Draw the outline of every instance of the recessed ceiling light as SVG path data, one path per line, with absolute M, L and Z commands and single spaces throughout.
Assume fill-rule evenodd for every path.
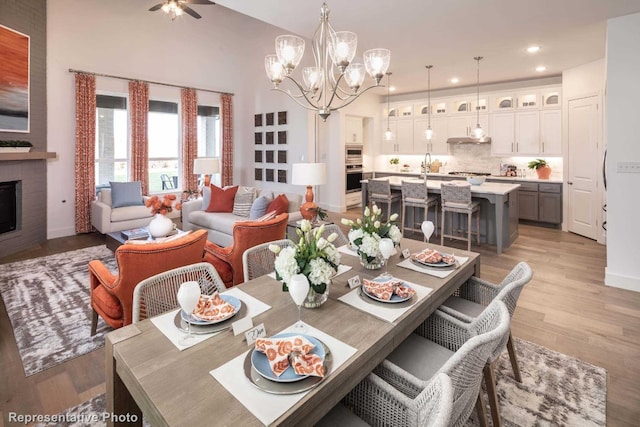
M 542 72 L 546 71 L 546 66 L 537 66 L 536 69 L 537 72 Z
M 395 86 L 390 86 L 389 89 L 389 91 L 394 91 L 396 90 Z
M 536 53 L 540 50 L 540 46 L 537 46 L 533 45 L 535 46 L 530 46 L 527 48 L 527 52 L 530 53 Z
M 459 79 L 456 77 L 452 78 L 450 81 L 451 83 L 455 84 L 459 83 Z

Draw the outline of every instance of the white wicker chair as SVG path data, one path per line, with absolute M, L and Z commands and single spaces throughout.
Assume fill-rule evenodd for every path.
M 398 376 L 398 368 L 390 364 L 385 364 L 386 368 L 377 369 L 383 375 L 390 371 L 394 374 L 383 378 L 374 373 L 370 374 L 361 382 L 343 399 L 342 403 L 333 408 L 321 421 L 317 426 L 355 426 L 362 425 L 385 426 L 418 426 L 445 427 L 449 426 L 453 405 L 453 389 L 451 379 L 444 373 L 438 374 L 421 390 L 414 395 L 408 396 L 398 389 L 393 382 Z
M 507 307 L 511 318 L 515 310 L 519 296 L 524 286 L 532 279 L 533 273 L 529 265 L 525 262 L 520 262 L 512 270 L 500 283 L 496 285 L 476 277 L 472 277 L 459 288 L 454 295 L 447 299 L 438 309 L 466 322 L 471 322 L 481 314 L 485 307 L 495 300 L 502 301 Z M 488 393 L 494 425 L 498 425 L 500 418 L 495 388 L 494 364 L 504 349 L 504 346 L 498 346 L 492 354 L 484 370 L 484 377 Z M 506 345 L 515 379 L 521 383 L 521 377 L 510 330 Z
M 374 372 L 409 397 L 417 396 L 427 385 L 429 380 L 439 373 L 445 373 L 451 378 L 453 387 L 453 409 L 449 426 L 463 426 L 471 414 L 475 405 L 481 425 L 487 425 L 484 400 L 480 391 L 483 369 L 489 357 L 498 345 L 504 342 L 508 336 L 510 320 L 507 308 L 501 301 L 493 301 L 473 323 L 466 323 L 438 310 L 430 317 L 377 367 Z
M 268 247 L 273 244 L 283 248 L 294 245 L 293 241 L 286 239 L 281 240 L 273 241 L 264 243 L 245 250 L 242 257 L 243 264 L 244 282 L 245 282 L 272 272 L 274 271 L 274 263 L 276 255 Z
M 156 316 L 179 307 L 177 299 L 177 292 L 181 284 L 187 281 L 198 281 L 203 294 L 209 295 L 217 291 L 222 292 L 226 289 L 220 277 L 211 264 L 202 262 L 166 271 L 141 281 L 134 289 L 132 322 L 135 323 L 144 319 Z
M 333 243 L 336 248 L 344 245 L 348 245 L 349 241 L 347 237 L 341 229 L 337 224 L 327 224 L 322 235 L 325 239 L 334 232 L 337 233 L 338 237 Z

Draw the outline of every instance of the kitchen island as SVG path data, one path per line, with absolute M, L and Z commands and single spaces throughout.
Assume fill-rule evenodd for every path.
M 518 192 L 519 184 L 491 182 L 485 182 L 481 185 L 471 186 L 472 197 L 481 202 L 480 213 L 481 242 L 491 245 L 495 245 L 498 254 L 502 254 L 504 249 L 508 249 L 518 236 Z M 391 176 L 389 178 L 392 191 L 400 192 L 402 181 L 425 182 L 420 179 Z M 446 181 L 427 179 L 427 188 L 430 193 L 439 194 L 441 184 Z M 362 205 L 367 207 L 368 195 L 367 188 L 369 180 L 362 180 Z M 456 228 L 465 228 L 464 220 L 461 224 L 457 224 Z

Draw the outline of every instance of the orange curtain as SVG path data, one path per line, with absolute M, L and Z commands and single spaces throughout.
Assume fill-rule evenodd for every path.
M 76 73 L 75 78 L 76 102 L 76 139 L 75 162 L 75 227 L 76 233 L 87 233 L 92 231 L 91 218 L 91 203 L 95 198 L 95 147 L 96 103 L 96 84 L 94 75 L 82 73 Z
M 221 184 L 224 186 L 232 185 L 233 181 L 233 110 L 232 95 L 228 94 L 221 94 L 222 115 L 222 145 Z
M 182 134 L 182 180 L 184 189 L 197 190 L 198 184 L 197 177 L 193 172 L 193 166 L 194 160 L 197 156 L 197 95 L 195 89 L 181 88 L 181 112 Z
M 148 83 L 140 81 L 130 81 L 129 86 L 131 133 L 131 177 L 132 181 L 141 181 L 143 194 L 149 194 L 148 153 L 148 121 L 149 99 L 149 92 Z

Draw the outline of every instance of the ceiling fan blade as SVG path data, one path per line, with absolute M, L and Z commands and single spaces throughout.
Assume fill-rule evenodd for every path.
M 149 11 L 155 11 L 161 9 L 161 7 L 162 7 L 164 3 L 159 3 L 161 4 L 158 4 L 150 8 Z
M 200 19 L 201 17 L 201 15 L 200 15 L 192 9 L 184 4 L 180 4 L 180 8 L 185 12 L 192 16 L 193 18 Z
M 183 0 L 185 4 L 186 3 L 192 4 L 207 5 L 215 5 L 215 3 L 209 0 Z

